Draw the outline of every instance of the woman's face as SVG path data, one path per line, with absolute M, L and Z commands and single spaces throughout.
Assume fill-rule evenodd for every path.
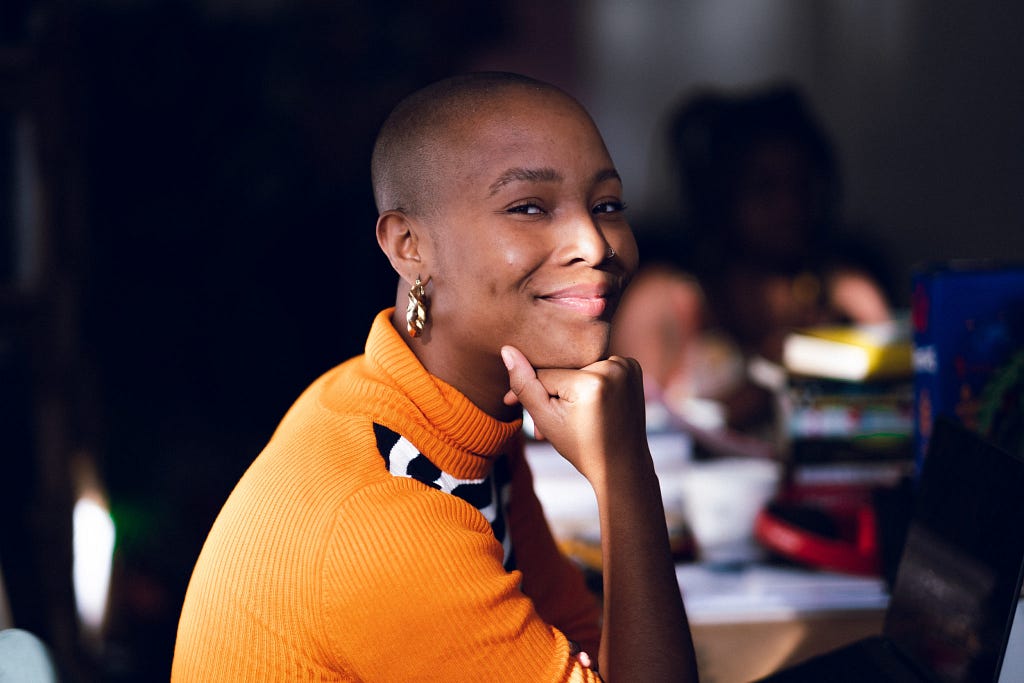
M 430 264 L 430 344 L 438 345 L 449 366 L 449 373 L 498 372 L 508 385 L 498 352 L 503 344 L 516 345 L 536 367 L 581 367 L 606 356 L 612 316 L 626 282 L 637 267 L 637 247 L 624 214 L 621 182 L 600 136 L 589 117 L 572 102 L 557 96 L 516 91 L 497 106 L 475 115 L 453 139 L 449 177 L 441 185 L 445 190 L 436 215 L 427 220 L 432 252 Z

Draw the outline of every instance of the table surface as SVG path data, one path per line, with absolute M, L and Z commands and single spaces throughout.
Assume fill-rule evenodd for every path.
M 724 567 L 700 563 L 677 564 L 677 576 L 689 617 L 702 681 L 706 683 L 747 683 L 789 665 L 864 637 L 881 632 L 888 596 L 884 582 L 880 579 L 776 565 L 754 563 L 741 566 Z
M 692 624 L 691 628 L 701 683 L 747 683 L 808 658 L 881 631 L 885 611 L 877 610 L 821 613 L 779 621 Z

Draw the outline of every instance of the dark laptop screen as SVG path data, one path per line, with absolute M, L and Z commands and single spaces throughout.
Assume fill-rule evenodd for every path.
M 942 681 L 995 681 L 1020 589 L 1024 549 L 1024 459 L 1006 453 L 946 419 L 937 423 L 919 481 L 916 513 L 908 535 L 893 590 L 884 633 Z

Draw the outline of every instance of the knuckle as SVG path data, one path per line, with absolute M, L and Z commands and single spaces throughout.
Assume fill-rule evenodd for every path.
M 610 377 L 604 374 L 593 373 L 589 373 L 582 377 L 577 388 L 578 395 L 592 397 L 598 397 L 606 394 L 612 383 Z

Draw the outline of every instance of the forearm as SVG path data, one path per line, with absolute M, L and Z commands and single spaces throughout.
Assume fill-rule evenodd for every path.
M 697 681 L 695 658 L 671 556 L 659 484 L 646 441 L 642 373 L 637 361 L 616 356 L 580 369 L 547 369 L 536 372 L 519 350 L 506 346 L 501 351 L 510 375 L 510 391 L 505 400 L 509 403 L 519 400 L 531 413 L 539 432 L 544 432 L 558 451 L 591 483 L 597 498 L 601 526 L 604 581 L 604 623 L 599 661 L 606 680 L 653 681 Z
M 604 585 L 604 625 L 600 655 L 601 672 L 607 681 L 630 680 L 657 681 L 697 681 L 697 675 L 692 641 L 674 570 L 657 476 L 648 456 L 627 461 L 594 485 L 598 500 L 602 538 Z

